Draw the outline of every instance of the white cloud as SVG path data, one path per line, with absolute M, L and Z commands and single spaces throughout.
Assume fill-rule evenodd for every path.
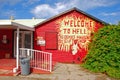
M 27 4 L 33 4 L 40 1 L 41 0 L 26 0 L 28 1 Z
M 24 1 L 22 5 L 25 7 L 29 5 L 32 5 L 41 1 L 42 0 L 28 0 Z
M 1 10 L 2 11 L 4 7 L 9 6 L 13 6 L 22 1 L 20 0 L 0 0 L 0 12 Z M 2 13 L 3 12 L 1 12 L 1 13 Z
M 9 18 L 11 17 L 9 16 L 13 16 L 16 17 L 16 12 L 13 10 L 9 10 L 1 14 Z
M 20 2 L 22 0 L 0 0 L 0 5 L 2 6 L 6 4 L 13 5 L 14 5 Z
M 105 7 L 113 5 L 117 3 L 117 0 L 66 0 L 68 1 L 64 0 L 61 2 L 53 3 L 54 5 L 47 4 L 37 5 L 35 8 L 31 10 L 31 12 L 35 17 L 40 18 L 47 18 L 59 13 L 64 11 L 65 10 L 69 9 L 73 7 L 76 7 L 82 10 L 86 10 L 98 7 Z
M 66 6 L 61 3 L 55 3 L 55 6 L 53 7 L 47 4 L 40 5 L 35 7 L 31 12 L 36 16 L 34 17 L 43 18 L 47 18 L 48 16 L 52 16 L 57 14 L 61 11 L 65 9 Z
M 58 12 L 54 12 L 55 9 L 50 7 L 49 5 L 45 4 L 41 5 L 40 5 L 34 8 L 36 9 L 32 10 L 32 13 L 35 14 L 36 17 L 45 17 L 49 15 L 52 15 L 53 13 L 53 15 L 57 13 Z
M 77 7 L 79 7 L 83 10 L 86 10 L 98 7 L 105 7 L 113 5 L 117 3 L 117 1 L 111 0 L 83 0 L 85 1 L 81 1 L 77 3 Z
M 120 12 L 110 12 L 112 13 L 108 12 L 110 13 L 105 12 L 103 13 L 101 13 L 101 15 L 106 16 L 118 16 L 120 13 Z

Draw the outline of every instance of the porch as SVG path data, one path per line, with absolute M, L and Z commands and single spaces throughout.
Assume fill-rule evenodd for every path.
M 19 48 L 27 48 L 32 49 L 33 47 L 33 37 L 34 25 L 35 25 L 43 20 L 34 20 L 30 19 L 32 20 L 5 20 L 0 21 L 0 70 L 7 72 L 4 70 L 8 70 L 13 73 L 14 72 L 19 72 L 20 67 L 19 63 L 20 65 L 20 57 L 22 57 L 21 55 L 25 56 L 30 53 L 32 56 L 34 53 L 34 57 L 32 57 L 31 58 L 30 63 L 32 67 L 31 67 L 31 71 L 35 73 L 44 73 L 49 72 L 50 74 L 50 71 L 47 71 L 40 69 L 38 71 L 37 67 L 38 69 L 38 62 L 36 63 L 34 62 L 39 60 L 35 60 L 36 55 L 35 56 L 36 51 L 32 51 L 33 53 L 32 55 L 32 53 L 27 51 L 27 52 L 24 51 L 20 52 Z M 40 64 L 43 62 L 39 61 L 39 65 Z M 38 50 L 37 53 L 39 53 Z M 31 21 L 31 23 L 29 22 Z M 29 51 L 31 51 L 30 49 Z M 33 59 L 34 58 L 34 61 Z
M 36 50 L 21 48 L 20 47 L 20 52 L 18 56 L 19 57 L 18 61 L 19 59 L 18 69 L 16 73 L 13 72 L 14 68 L 15 70 L 16 64 L 16 59 L 11 59 L 13 58 L 9 59 L 0 59 L 0 76 L 14 76 L 20 74 L 21 70 L 20 65 L 20 58 L 23 57 L 30 57 L 30 72 L 33 73 L 46 74 L 50 74 L 53 68 L 55 63 L 52 63 L 52 54 L 50 53 L 40 51 Z
M 16 66 L 16 60 L 14 59 L 0 59 L 0 76 L 15 76 L 19 74 L 20 74 L 21 70 L 20 72 L 20 67 L 19 70 L 17 73 L 13 73 L 13 68 L 17 67 Z M 31 68 L 30 72 L 32 73 L 45 74 L 50 74 L 50 72 L 48 71 L 41 70 L 39 69 Z
M 28 48 L 32 49 L 33 45 L 32 44 L 33 40 L 32 42 L 33 38 L 33 33 L 34 29 L 32 25 L 32 28 L 31 26 L 27 26 L 22 24 L 17 23 L 12 20 L 3 20 L 5 21 L 1 21 L 0 24 L 0 56 L 1 54 L 0 59 L 9 58 L 7 59 L 12 58 L 17 58 L 15 59 L 16 61 L 16 66 L 14 68 L 13 72 L 17 72 L 17 71 L 19 68 L 19 48 Z

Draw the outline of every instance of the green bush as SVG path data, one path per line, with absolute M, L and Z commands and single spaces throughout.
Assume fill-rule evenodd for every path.
M 120 78 L 120 25 L 107 25 L 109 26 L 105 26 L 105 27 L 100 29 L 96 34 L 95 32 L 93 39 L 92 37 L 92 41 L 89 45 L 89 50 L 87 55 L 84 60 L 83 67 L 84 67 L 94 72 L 101 72 L 105 73 L 110 76 L 116 78 Z

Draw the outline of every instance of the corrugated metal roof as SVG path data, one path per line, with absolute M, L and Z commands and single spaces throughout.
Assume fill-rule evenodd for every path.
M 35 25 L 39 23 L 40 23 L 46 19 L 17 19 L 15 20 L 0 20 L 0 25 L 4 26 L 7 25 L 12 25 L 12 22 L 15 23 L 23 25 L 29 27 L 34 28 Z
M 0 20 L 0 25 L 11 25 L 11 20 Z
M 24 25 L 29 27 L 34 28 L 35 25 L 39 23 L 40 23 L 46 19 L 22 19 L 20 20 L 14 20 L 13 22 Z

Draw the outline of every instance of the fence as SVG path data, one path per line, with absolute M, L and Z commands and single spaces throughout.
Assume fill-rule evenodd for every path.
M 30 49 L 24 48 L 20 48 L 20 52 L 19 57 L 30 57 L 30 67 L 33 68 L 42 70 L 49 71 L 51 72 L 52 70 L 52 53 L 45 52 L 37 50 Z

